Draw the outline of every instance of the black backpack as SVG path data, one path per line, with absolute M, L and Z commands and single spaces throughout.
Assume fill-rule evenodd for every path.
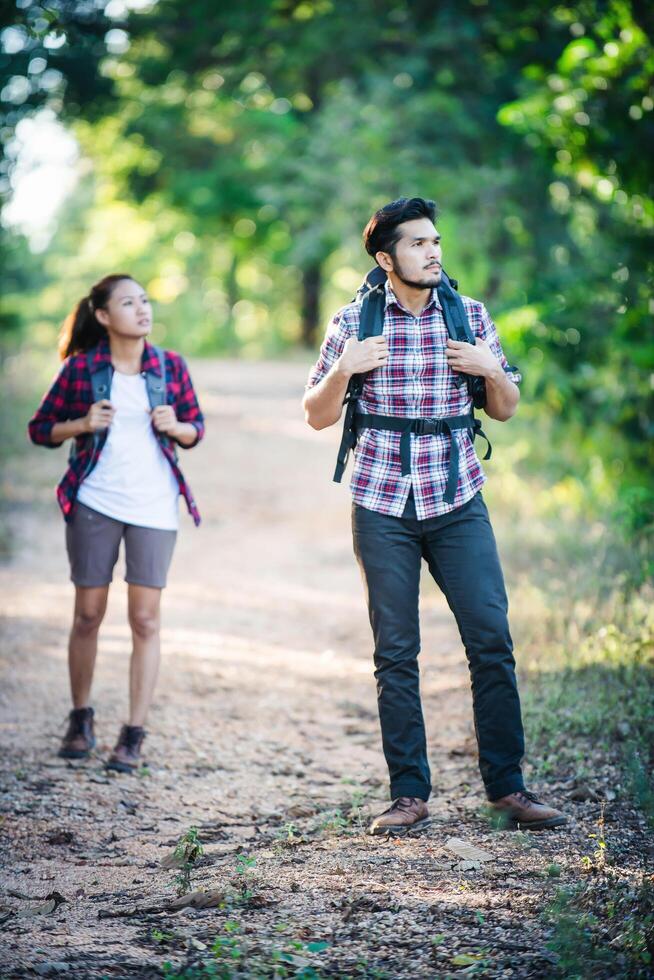
M 358 337 L 359 341 L 382 334 L 384 326 L 386 273 L 377 265 L 369 272 L 357 293 L 356 299 L 361 299 L 361 308 Z M 453 340 L 475 344 L 475 338 L 470 326 L 463 302 L 457 292 L 458 282 L 449 278 L 443 269 L 437 291 L 442 307 L 449 336 Z M 354 449 L 357 439 L 356 417 L 358 400 L 361 396 L 366 375 L 361 373 L 350 378 L 344 401 L 346 407 L 343 433 L 333 480 L 340 483 L 346 466 L 350 450 Z M 486 386 L 483 377 L 459 374 L 456 382 L 459 386 L 466 383 L 474 408 L 483 408 L 486 403 Z M 477 424 L 475 432 L 486 438 Z M 485 458 L 490 458 L 491 448 L 489 443 Z
M 166 403 L 167 375 L 164 350 L 152 344 L 152 349 L 157 357 L 161 373 L 159 377 L 151 371 L 145 371 L 145 379 L 148 398 L 151 410 Z M 107 362 L 94 372 L 92 366 L 97 347 L 86 352 L 86 360 L 92 387 L 92 403 L 109 398 L 113 373 L 113 366 Z M 98 445 L 104 432 L 98 431 L 87 436 L 80 437 L 72 442 L 70 450 L 70 459 L 74 458 L 82 446 L 89 443 L 94 451 Z M 157 432 L 157 437 L 162 443 L 166 444 L 171 441 L 164 435 Z M 178 456 L 173 442 L 174 458 Z M 90 458 L 90 463 L 95 455 L 92 451 Z M 82 478 L 88 475 L 88 470 Z

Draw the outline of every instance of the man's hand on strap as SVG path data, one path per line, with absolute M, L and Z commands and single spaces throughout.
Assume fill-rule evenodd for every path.
M 382 366 L 388 361 L 389 352 L 385 337 L 381 335 L 368 338 L 360 342 L 355 336 L 347 340 L 339 360 L 339 369 L 349 377 L 356 374 L 362 374 Z
M 460 373 L 488 378 L 502 371 L 502 367 L 485 340 L 477 339 L 474 347 L 471 343 L 455 341 L 448 338 L 445 352 L 448 364 L 453 371 Z

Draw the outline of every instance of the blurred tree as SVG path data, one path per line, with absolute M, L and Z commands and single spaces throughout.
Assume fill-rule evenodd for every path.
M 579 443 L 602 464 L 605 478 L 619 484 L 630 523 L 650 544 L 654 533 L 654 494 L 651 477 L 654 467 L 654 337 L 651 330 L 653 280 L 652 235 L 654 224 L 654 53 L 651 8 L 616 0 L 607 3 L 583 2 L 553 10 L 553 18 L 567 27 L 569 38 L 554 60 L 534 58 L 522 75 L 519 87 L 521 97 L 500 109 L 499 121 L 521 134 L 549 169 L 549 209 L 563 218 L 561 234 L 542 243 L 547 247 L 538 281 L 528 290 L 540 307 L 541 317 L 527 338 L 544 353 L 542 383 L 539 392 L 543 402 L 579 426 Z M 539 214 L 531 212 L 530 221 L 537 241 Z
M 514 54 L 498 55 L 506 26 L 476 2 L 432 4 L 389 0 L 359 0 L 345 9 L 326 0 L 262 0 L 240 7 L 215 9 L 202 0 L 162 0 L 145 13 L 134 12 L 129 21 L 130 51 L 105 63 L 123 107 L 123 137 L 142 140 L 156 155 L 145 155 L 126 173 L 128 190 L 139 200 L 157 193 L 188 213 L 189 219 L 224 235 L 244 216 L 257 225 L 251 245 L 267 242 L 268 224 L 281 219 L 291 234 L 286 260 L 300 268 L 302 337 L 307 344 L 315 340 L 325 260 L 364 223 L 372 208 L 394 194 L 448 186 L 452 205 L 465 201 L 472 222 L 482 197 L 484 223 L 503 209 L 500 190 L 513 166 L 506 136 L 496 122 L 499 88 L 515 96 L 510 82 L 525 55 L 524 46 L 539 40 L 538 24 L 550 15 L 539 3 L 517 15 L 504 3 L 504 17 L 523 44 L 513 44 Z M 508 237 L 501 219 L 487 223 L 489 245 L 495 253 Z M 492 293 L 500 287 L 498 272 L 489 283 Z M 483 169 L 488 186 L 479 187 L 479 168 Z
M 93 19 L 85 71 L 93 76 L 86 89 L 71 70 L 65 105 L 82 116 L 74 128 L 86 153 L 94 162 L 96 183 L 84 240 L 91 255 L 114 254 L 114 236 L 123 231 L 124 248 L 179 327 L 191 349 L 272 351 L 298 337 L 314 344 L 321 308 L 348 299 L 367 264 L 357 238 L 372 210 L 396 195 L 423 193 L 439 200 L 447 268 L 461 280 L 462 290 L 485 300 L 500 323 L 507 351 L 525 370 L 525 410 L 549 437 L 542 461 L 561 479 L 576 473 L 610 497 L 619 486 L 635 527 L 651 528 L 652 402 L 651 283 L 653 58 L 650 7 L 630 0 L 576 0 L 554 6 L 535 0 L 517 6 L 508 0 L 445 0 L 437 6 L 424 0 L 356 0 L 346 6 L 326 0 L 258 0 L 231 8 L 197 0 L 161 0 L 105 27 Z M 89 15 L 82 2 L 65 6 L 71 20 Z M 106 15 L 100 0 L 93 16 Z
M 99 73 L 99 63 L 112 45 L 120 45 L 124 34 L 116 23 L 105 15 L 106 0 L 83 2 L 76 0 L 0 0 L 0 206 L 11 193 L 11 179 L 19 146 L 14 136 L 21 122 L 40 110 L 49 109 L 59 118 L 72 119 L 83 113 L 96 118 L 108 109 L 111 101 L 112 83 Z M 16 329 L 16 288 L 28 286 L 30 263 L 17 264 L 15 257 L 27 247 L 19 238 L 15 240 L 3 226 L 0 230 L 0 259 L 6 275 L 0 312 L 0 335 Z M 40 279 L 37 275 L 31 284 L 37 288 Z

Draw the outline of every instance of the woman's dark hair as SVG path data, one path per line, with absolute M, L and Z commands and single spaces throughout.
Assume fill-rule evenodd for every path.
M 427 218 L 434 222 L 437 214 L 436 206 L 434 201 L 416 197 L 414 198 L 401 198 L 390 203 L 377 210 L 366 226 L 363 233 L 363 241 L 367 252 L 374 258 L 377 252 L 381 251 L 394 255 L 394 249 L 401 236 L 398 232 L 398 227 L 405 222 L 420 218 Z
M 60 333 L 58 347 L 62 360 L 72 355 L 88 351 L 107 336 L 107 331 L 96 318 L 95 311 L 105 307 L 118 283 L 125 280 L 130 280 L 134 277 L 127 274 L 111 274 L 103 278 L 91 288 L 89 295 L 80 300 L 75 309 L 65 320 Z

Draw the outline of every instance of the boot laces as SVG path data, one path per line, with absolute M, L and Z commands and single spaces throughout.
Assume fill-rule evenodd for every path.
M 405 812 L 411 812 L 414 808 L 416 799 L 407 797 L 401 797 L 393 801 L 390 811 L 397 810 Z
M 529 802 L 538 805 L 543 805 L 536 795 L 526 790 L 521 790 L 515 794 L 520 798 L 525 799 Z
M 66 720 L 68 724 L 68 736 L 71 736 L 84 734 L 85 723 L 88 723 L 92 715 L 87 707 L 80 709 L 72 709 L 69 714 Z
M 140 746 L 145 734 L 142 728 L 134 726 L 130 726 L 124 725 L 120 734 L 119 743 L 125 747 L 128 751 L 136 751 Z

